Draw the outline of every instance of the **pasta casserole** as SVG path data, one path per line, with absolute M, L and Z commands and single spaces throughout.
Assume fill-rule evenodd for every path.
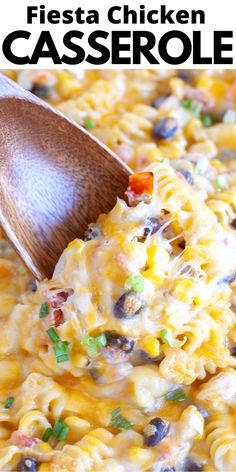
M 130 178 L 125 200 L 118 199 L 115 207 L 90 225 L 82 240 L 72 241 L 64 251 L 56 266 L 52 279 L 35 282 L 2 236 L 0 248 L 0 471 L 79 472 L 235 472 L 236 466 L 236 217 L 236 76 L 234 71 L 155 71 L 151 70 L 81 71 L 3 71 L 25 88 L 46 100 L 72 119 L 86 128 L 119 155 L 134 171 Z

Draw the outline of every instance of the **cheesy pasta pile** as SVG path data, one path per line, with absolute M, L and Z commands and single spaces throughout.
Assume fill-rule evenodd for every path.
M 135 172 L 130 178 L 125 200 L 118 200 L 112 211 L 91 224 L 82 240 L 77 239 L 68 245 L 57 264 L 52 280 L 34 281 L 2 236 L 0 245 L 0 471 L 59 472 L 201 472 L 234 472 L 236 468 L 236 283 L 236 75 L 234 71 L 95 71 L 3 71 L 9 76 L 86 128 L 118 154 Z

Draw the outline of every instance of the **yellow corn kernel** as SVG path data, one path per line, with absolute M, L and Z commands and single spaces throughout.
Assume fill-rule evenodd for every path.
M 185 260 L 188 261 L 193 260 L 191 259 L 196 259 L 200 260 L 200 261 L 205 259 L 205 254 L 203 250 L 199 248 L 197 248 L 190 246 L 186 246 L 184 253 Z
M 176 219 L 171 223 L 173 229 L 176 234 L 178 234 L 182 233 L 182 228 L 179 223 L 177 216 L 176 215 Z
M 222 310 L 220 309 L 215 307 L 211 307 L 210 311 L 209 309 L 210 313 L 210 314 L 214 319 L 219 320 L 222 318 Z
M 143 465 L 147 465 L 149 464 L 145 464 L 151 459 L 152 455 L 152 451 L 139 447 L 135 446 L 134 446 L 130 448 L 129 453 L 129 459 L 133 462 L 137 462 Z
M 160 353 L 160 344 L 159 340 L 155 338 L 156 337 L 149 335 L 151 336 L 145 336 L 141 342 L 140 345 L 141 349 L 145 351 L 150 357 L 157 357 Z
M 193 281 L 186 278 L 181 280 L 180 280 L 176 285 L 174 289 L 174 293 L 179 300 L 184 302 L 187 303 L 191 303 L 193 299 L 193 293 L 194 283 Z
M 68 99 L 78 94 L 81 90 L 81 85 L 78 79 L 69 73 L 65 71 L 60 71 L 57 73 L 58 81 L 57 86 L 57 90 L 59 94 L 62 99 Z
M 206 130 L 203 126 L 200 120 L 195 119 L 191 119 L 187 124 L 184 130 L 187 140 L 192 141 L 200 141 L 206 139 L 207 136 L 206 131 Z
M 181 153 L 178 147 L 174 144 L 163 144 L 158 147 L 160 153 L 162 154 L 163 158 L 171 159 L 175 159 L 179 157 Z
M 76 239 L 75 240 L 70 242 L 67 247 L 68 250 L 75 248 L 79 251 L 82 249 L 83 244 L 84 244 L 82 240 Z
M 37 444 L 36 443 L 35 448 L 36 450 L 44 454 L 46 454 L 50 452 L 52 448 L 51 447 L 49 443 L 45 442 L 41 442 Z
M 150 246 L 147 250 L 147 262 L 149 267 L 153 267 L 157 263 L 159 267 L 161 266 L 165 266 L 169 261 L 169 257 L 170 259 L 169 253 L 163 248 L 157 244 Z
M 50 472 L 51 468 L 49 463 L 44 463 L 40 465 L 38 469 L 38 472 Z
M 147 278 L 151 279 L 154 283 L 158 285 L 162 283 L 164 279 L 164 272 L 157 268 L 153 267 L 149 269 L 145 271 L 144 271 L 142 275 Z
M 212 85 L 213 81 L 213 79 L 207 76 L 203 76 L 198 80 L 197 84 L 197 88 L 208 89 L 210 89 Z
M 219 80 L 215 80 L 211 88 L 211 92 L 214 97 L 215 98 L 219 100 L 223 99 L 224 98 L 228 88 L 228 84 L 226 82 Z
M 194 304 L 197 306 L 203 305 L 202 304 L 204 301 L 202 297 L 198 294 L 199 295 L 195 295 L 193 299 Z
M 217 159 L 212 159 L 211 161 L 211 165 L 213 165 L 214 166 L 216 170 L 221 171 L 225 171 L 226 169 L 225 165 Z

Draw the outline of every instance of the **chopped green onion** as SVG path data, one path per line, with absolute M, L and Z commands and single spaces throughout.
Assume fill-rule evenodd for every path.
M 12 396 L 11 396 L 7 398 L 5 402 L 4 408 L 9 409 L 12 405 L 14 401 L 14 397 Z
M 204 175 L 204 174 L 207 170 L 209 166 L 209 160 L 207 158 L 203 157 L 204 158 L 199 159 L 195 167 L 195 173 L 198 175 Z
M 48 316 L 49 312 L 50 312 L 50 308 L 48 303 L 46 302 L 42 304 L 40 308 L 39 315 L 40 318 L 44 318 L 44 317 Z
M 66 341 L 59 341 L 53 348 L 55 355 L 57 363 L 61 363 L 65 362 L 69 360 L 69 353 L 70 343 Z
M 227 188 L 227 181 L 225 176 L 223 175 L 221 175 L 217 177 L 214 181 L 214 185 L 217 190 L 222 190 Z
M 53 437 L 53 429 L 51 428 L 47 428 L 44 433 L 42 439 L 42 441 L 47 442 L 48 442 L 49 439 L 52 435 Z
M 28 271 L 27 270 L 24 266 L 19 266 L 18 268 L 18 272 L 23 275 L 24 274 Z
M 59 435 L 58 434 L 58 438 L 60 441 L 64 441 L 68 438 L 67 437 L 69 431 L 69 427 L 66 425 L 65 424 L 61 431 Z
M 144 290 L 144 278 L 140 275 L 133 275 L 127 279 L 124 286 L 126 290 L 133 290 L 138 293 L 142 293 Z
M 90 129 L 88 130 L 94 129 L 95 125 L 93 120 L 91 118 L 87 118 L 84 122 L 84 126 L 88 129 Z
M 177 347 L 181 347 L 186 343 L 187 339 L 186 335 L 185 337 L 184 335 L 183 340 L 174 339 L 172 336 L 171 331 L 168 329 L 163 329 L 160 334 L 161 341 L 165 344 L 166 344 L 170 347 L 177 348 Z
M 183 108 L 188 109 L 190 109 L 191 105 L 191 101 L 187 99 L 184 99 L 182 102 L 182 104 Z
M 169 160 L 168 158 L 165 158 L 160 161 L 165 165 L 168 165 L 170 161 Z
M 52 432 L 53 430 L 53 435 L 58 439 L 62 441 L 66 440 L 69 430 L 69 429 L 68 425 L 65 424 L 63 420 L 59 419 L 55 422 Z
M 53 327 L 51 328 L 50 328 L 46 331 L 49 337 L 53 343 L 56 343 L 60 341 L 60 338 Z
M 128 430 L 133 428 L 133 424 L 128 420 L 121 415 L 121 408 L 119 407 L 112 411 L 110 425 L 115 428 L 121 429 Z
M 94 357 L 98 355 L 99 353 L 99 349 L 106 346 L 107 338 L 106 340 L 106 335 L 103 333 L 100 334 L 96 336 L 85 336 L 81 339 L 81 343 L 85 346 L 88 353 L 90 357 Z
M 174 390 L 169 392 L 166 394 L 166 398 L 170 401 L 176 403 L 184 401 L 187 399 L 187 396 L 185 392 L 182 388 L 178 388 Z
M 202 116 L 201 120 L 204 127 L 208 128 L 208 127 L 212 126 L 213 121 L 211 116 L 209 115 L 206 115 Z
M 230 109 L 228 110 L 227 110 L 223 117 L 223 123 L 228 124 L 235 124 L 236 122 L 236 110 Z
M 191 106 L 191 110 L 195 118 L 199 119 L 201 115 L 203 107 L 203 103 L 199 101 L 192 101 Z

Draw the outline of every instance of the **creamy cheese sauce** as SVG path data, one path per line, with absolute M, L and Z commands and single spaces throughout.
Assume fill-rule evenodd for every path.
M 236 237 L 236 77 L 233 71 L 108 71 L 4 71 L 26 88 L 51 103 L 103 141 L 134 169 L 127 192 L 128 204 L 119 199 L 111 212 L 90 225 L 83 241 L 78 239 L 68 245 L 57 264 L 52 280 L 35 283 L 2 236 L 0 248 L 0 471 L 8 471 L 135 472 L 159 472 L 206 471 L 234 472 L 236 468 L 236 428 L 235 424 L 236 384 L 236 325 L 235 321 Z

